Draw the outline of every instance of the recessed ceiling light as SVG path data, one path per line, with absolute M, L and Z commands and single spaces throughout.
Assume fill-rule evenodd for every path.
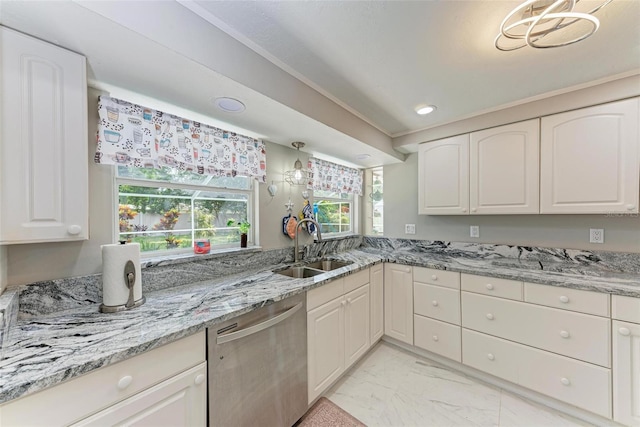
M 365 160 L 370 158 L 371 156 L 370 154 L 362 153 L 364 154 L 359 154 L 355 156 L 355 159 L 358 160 Z
M 415 108 L 415 110 L 417 114 L 421 115 L 425 115 L 430 113 L 436 110 L 436 106 L 430 105 L 421 105 Z
M 220 109 L 226 112 L 234 113 L 238 113 L 243 112 L 246 108 L 244 104 L 240 101 L 236 99 L 227 97 L 219 97 L 214 100 L 214 104 Z

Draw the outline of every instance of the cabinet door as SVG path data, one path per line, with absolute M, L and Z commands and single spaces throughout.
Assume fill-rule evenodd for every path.
M 87 107 L 85 58 L 72 52 L 13 31 L 0 26 L 2 124 L 0 154 L 2 223 L 0 227 L 0 242 L 15 243 L 74 240 L 88 239 L 88 152 Z
M 371 344 L 373 344 L 383 336 L 384 332 L 384 272 L 382 263 L 370 268 L 370 302 L 371 324 Z
M 419 152 L 418 184 L 419 192 L 419 214 L 438 215 L 464 215 L 468 214 L 469 202 L 469 135 L 467 134 L 419 145 Z
M 345 295 L 344 300 L 346 301 L 345 312 L 345 368 L 348 368 L 364 354 L 366 353 L 370 346 L 370 286 L 367 284 Z
M 527 121 L 471 133 L 470 138 L 470 214 L 538 214 L 539 207 L 539 119 Z
M 384 312 L 385 334 L 391 337 L 412 345 L 413 345 L 413 298 L 412 271 L 411 267 L 401 265 L 389 264 L 385 264 L 384 297 Z
M 613 406 L 614 420 L 625 425 L 640 425 L 640 324 L 613 321 Z
M 542 118 L 541 129 L 541 166 L 540 209 L 541 213 L 557 213 L 561 214 L 582 213 L 638 212 L 639 182 L 639 98 L 597 106 Z
M 74 426 L 95 426 L 116 425 L 139 426 L 205 426 L 207 421 L 207 396 L 206 363 L 202 364 L 157 385 L 79 422 Z
M 343 304 L 347 302 L 341 296 L 307 313 L 308 343 L 308 398 L 310 403 L 314 400 L 345 371 L 344 357 L 345 353 L 344 316 L 345 311 Z

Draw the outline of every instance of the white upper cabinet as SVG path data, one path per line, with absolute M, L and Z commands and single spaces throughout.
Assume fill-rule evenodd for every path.
M 542 118 L 541 127 L 541 150 L 540 209 L 541 213 L 557 214 L 626 212 L 637 213 L 639 197 L 639 98 L 627 100 L 559 114 Z
M 23 243 L 88 239 L 88 161 L 87 100 L 86 70 L 85 57 L 0 26 L 2 127 L 0 143 L 1 209 L 0 243 Z
M 469 168 L 470 180 L 470 214 L 537 214 L 539 210 L 539 119 L 527 121 L 471 133 L 470 140 Z
M 469 208 L 469 134 L 466 134 L 424 144 L 419 145 L 419 214 L 462 215 L 468 214 Z

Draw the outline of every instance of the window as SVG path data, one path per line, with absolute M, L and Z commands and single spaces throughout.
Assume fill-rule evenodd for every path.
M 125 240 L 140 243 L 141 251 L 148 253 L 185 252 L 192 251 L 194 239 L 209 239 L 212 248 L 237 246 L 240 241 L 240 234 L 237 226 L 227 227 L 227 220 L 233 220 L 236 225 L 238 221 L 246 219 L 251 223 L 253 202 L 252 179 L 245 177 L 215 177 L 168 169 L 147 169 L 118 166 L 116 177 L 118 193 L 118 240 Z M 251 233 L 248 241 L 253 242 Z
M 372 190 L 369 197 L 372 204 L 371 208 L 372 210 L 371 215 L 372 221 L 371 230 L 371 234 L 378 235 L 383 235 L 383 213 L 384 209 L 383 192 L 383 168 L 377 168 L 372 170 Z
M 314 215 L 321 226 L 322 236 L 341 233 L 354 233 L 353 222 L 354 198 L 353 194 L 338 193 L 316 190 L 314 193 Z

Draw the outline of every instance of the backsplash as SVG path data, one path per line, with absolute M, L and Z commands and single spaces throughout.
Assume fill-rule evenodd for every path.
M 293 262 L 293 247 L 263 251 L 259 249 L 239 251 L 232 251 L 206 255 L 159 258 L 141 262 L 142 270 L 142 283 L 143 293 L 151 292 L 244 272 L 251 273 L 267 268 L 271 268 L 281 264 Z M 94 274 L 87 276 L 43 281 L 19 287 L 19 318 L 27 318 L 55 313 L 96 303 L 96 311 L 102 300 L 102 274 Z M 362 242 L 362 236 L 350 236 L 316 242 L 305 247 L 304 258 L 313 258 L 329 254 L 345 251 L 359 247 Z

